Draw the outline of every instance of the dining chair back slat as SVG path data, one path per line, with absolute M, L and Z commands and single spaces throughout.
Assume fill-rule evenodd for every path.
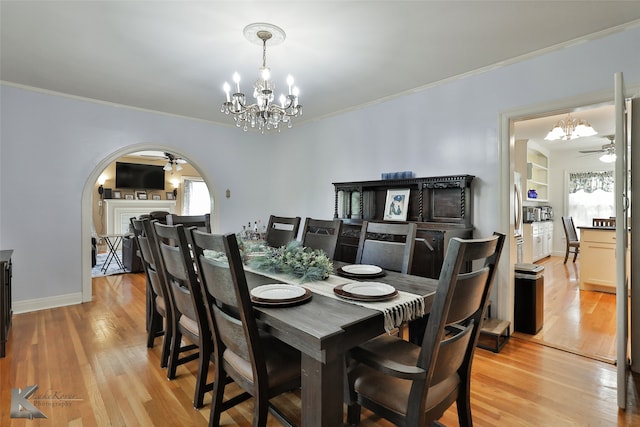
M 340 219 L 330 220 L 320 220 L 307 217 L 304 224 L 302 234 L 302 245 L 309 248 L 323 250 L 329 259 L 334 259 L 336 249 L 342 226 L 342 222 Z
M 398 223 L 376 222 L 364 221 L 362 225 L 356 259 L 356 263 L 361 264 L 372 264 L 388 270 L 404 273 L 409 273 L 412 267 L 417 227 L 415 223 Z
M 202 231 L 211 232 L 210 219 L 210 214 L 198 215 L 187 215 L 168 214 L 166 217 L 166 225 L 183 225 L 187 229 L 191 227 L 197 227 L 197 229 Z M 188 240 L 190 237 L 188 234 Z
M 267 226 L 265 240 L 267 245 L 271 247 L 280 247 L 285 246 L 292 241 L 297 239 L 301 218 L 299 217 L 282 217 L 271 215 Z

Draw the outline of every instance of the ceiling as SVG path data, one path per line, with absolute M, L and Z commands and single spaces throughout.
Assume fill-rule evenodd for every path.
M 257 77 L 262 58 L 261 47 L 247 41 L 241 32 L 246 25 L 256 22 L 269 22 L 284 29 L 288 36 L 282 44 L 267 49 L 267 65 L 271 67 L 277 94 L 284 87 L 287 74 L 293 75 L 300 90 L 300 102 L 304 107 L 303 121 L 314 120 L 403 94 L 478 70 L 494 67 L 587 38 L 600 36 L 640 24 L 640 8 L 637 1 L 307 1 L 11 1 L 1 0 L 0 5 L 0 79 L 6 83 L 27 86 L 150 110 L 227 124 L 232 121 L 219 111 L 223 99 L 222 84 L 237 70 L 243 78 L 243 90 L 250 95 L 249 85 Z

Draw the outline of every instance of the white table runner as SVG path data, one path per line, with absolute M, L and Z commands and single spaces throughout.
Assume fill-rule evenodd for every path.
M 343 299 L 336 295 L 333 290 L 335 286 L 340 285 L 356 281 L 355 280 L 335 275 L 330 275 L 330 277 L 322 281 L 317 281 L 300 283 L 300 278 L 291 275 L 267 272 L 251 268 L 245 265 L 245 270 L 271 278 L 275 280 L 279 283 L 284 283 L 293 284 L 307 288 L 313 292 L 321 295 L 368 308 L 377 310 L 382 312 L 384 316 L 384 327 L 387 332 L 399 327 L 402 323 L 417 319 L 425 315 L 425 307 L 424 298 L 420 295 L 399 291 L 395 298 L 388 300 L 376 302 L 367 302 Z

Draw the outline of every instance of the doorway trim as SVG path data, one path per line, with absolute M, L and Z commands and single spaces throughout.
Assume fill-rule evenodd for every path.
M 83 190 L 81 200 L 81 284 L 82 302 L 90 302 L 92 297 L 91 254 L 91 239 L 92 205 L 94 198 L 95 185 L 101 173 L 112 163 L 122 156 L 139 151 L 154 150 L 171 152 L 189 160 L 189 164 L 197 170 L 209 189 L 211 208 L 211 224 L 212 230 L 217 230 L 219 226 L 219 217 L 213 209 L 214 201 L 218 198 L 217 189 L 211 185 L 212 180 L 200 165 L 192 160 L 194 156 L 177 147 L 155 143 L 139 143 L 123 147 L 111 153 L 97 164 L 87 178 Z

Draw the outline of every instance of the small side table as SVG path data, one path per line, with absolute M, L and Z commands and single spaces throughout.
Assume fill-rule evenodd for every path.
M 494 318 L 488 318 L 483 321 L 477 344 L 478 347 L 498 353 L 507 342 L 509 340 L 511 332 L 510 329 L 510 322 L 506 320 L 502 320 Z
M 125 271 L 124 265 L 122 261 L 118 255 L 118 250 L 122 243 L 123 238 L 124 234 L 110 234 L 106 235 L 99 235 L 100 238 L 104 239 L 108 249 L 108 253 L 104 263 L 100 270 L 105 273 L 108 269 L 111 263 L 115 261 L 119 268 L 123 271 Z

